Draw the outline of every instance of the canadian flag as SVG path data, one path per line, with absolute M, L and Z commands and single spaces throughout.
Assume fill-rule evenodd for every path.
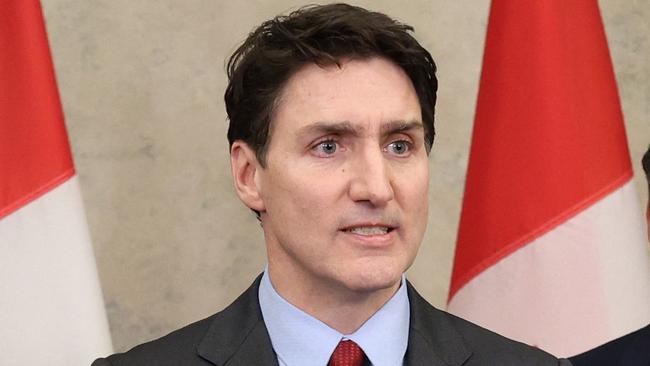
M 37 0 L 4 0 L 0 12 L 0 365 L 88 365 L 96 356 L 109 354 L 112 347 L 93 254 L 59 100 L 40 4 Z
M 650 269 L 643 216 L 632 180 L 633 175 L 616 85 L 601 17 L 596 0 L 494 1 L 491 6 L 481 80 L 448 306 L 451 312 L 507 336 L 539 347 L 560 356 L 574 355 L 645 325 L 650 319 Z

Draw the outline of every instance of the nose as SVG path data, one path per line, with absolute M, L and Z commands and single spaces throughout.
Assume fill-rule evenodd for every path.
M 385 205 L 394 198 L 394 193 L 391 176 L 391 171 L 381 149 L 370 149 L 355 160 L 351 170 L 352 178 L 350 182 L 349 193 L 351 199 L 356 202 L 367 202 L 376 207 L 381 207 Z

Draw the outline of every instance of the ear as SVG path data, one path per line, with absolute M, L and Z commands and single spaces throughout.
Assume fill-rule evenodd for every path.
M 230 154 L 231 164 L 231 170 L 234 182 L 236 192 L 242 202 L 250 208 L 259 212 L 265 211 L 265 206 L 260 193 L 259 177 L 258 176 L 262 168 L 257 159 L 255 152 L 245 142 L 238 140 L 233 143 Z

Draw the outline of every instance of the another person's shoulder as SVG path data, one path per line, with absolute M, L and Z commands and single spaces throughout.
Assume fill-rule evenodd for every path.
M 570 358 L 572 363 L 576 366 L 598 366 L 602 365 L 613 366 L 621 365 L 632 366 L 645 366 L 650 365 L 650 352 L 647 350 L 650 349 L 650 324 L 643 328 L 609 342 L 591 350 Z

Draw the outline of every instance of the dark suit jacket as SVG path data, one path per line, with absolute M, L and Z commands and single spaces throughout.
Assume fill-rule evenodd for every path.
M 591 350 L 576 356 L 570 358 L 571 362 L 576 366 L 650 366 L 650 325 Z
M 223 311 L 171 333 L 159 339 L 137 346 L 126 353 L 118 354 L 94 361 L 93 366 L 170 366 L 174 365 L 193 366 L 225 366 L 278 365 L 262 316 L 258 300 L 258 290 L 260 276 L 251 287 Z M 538 349 L 505 338 L 431 306 L 408 283 L 408 292 L 411 308 L 411 316 L 408 347 L 405 357 L 405 366 L 514 366 L 571 365 L 565 360 L 561 361 Z

